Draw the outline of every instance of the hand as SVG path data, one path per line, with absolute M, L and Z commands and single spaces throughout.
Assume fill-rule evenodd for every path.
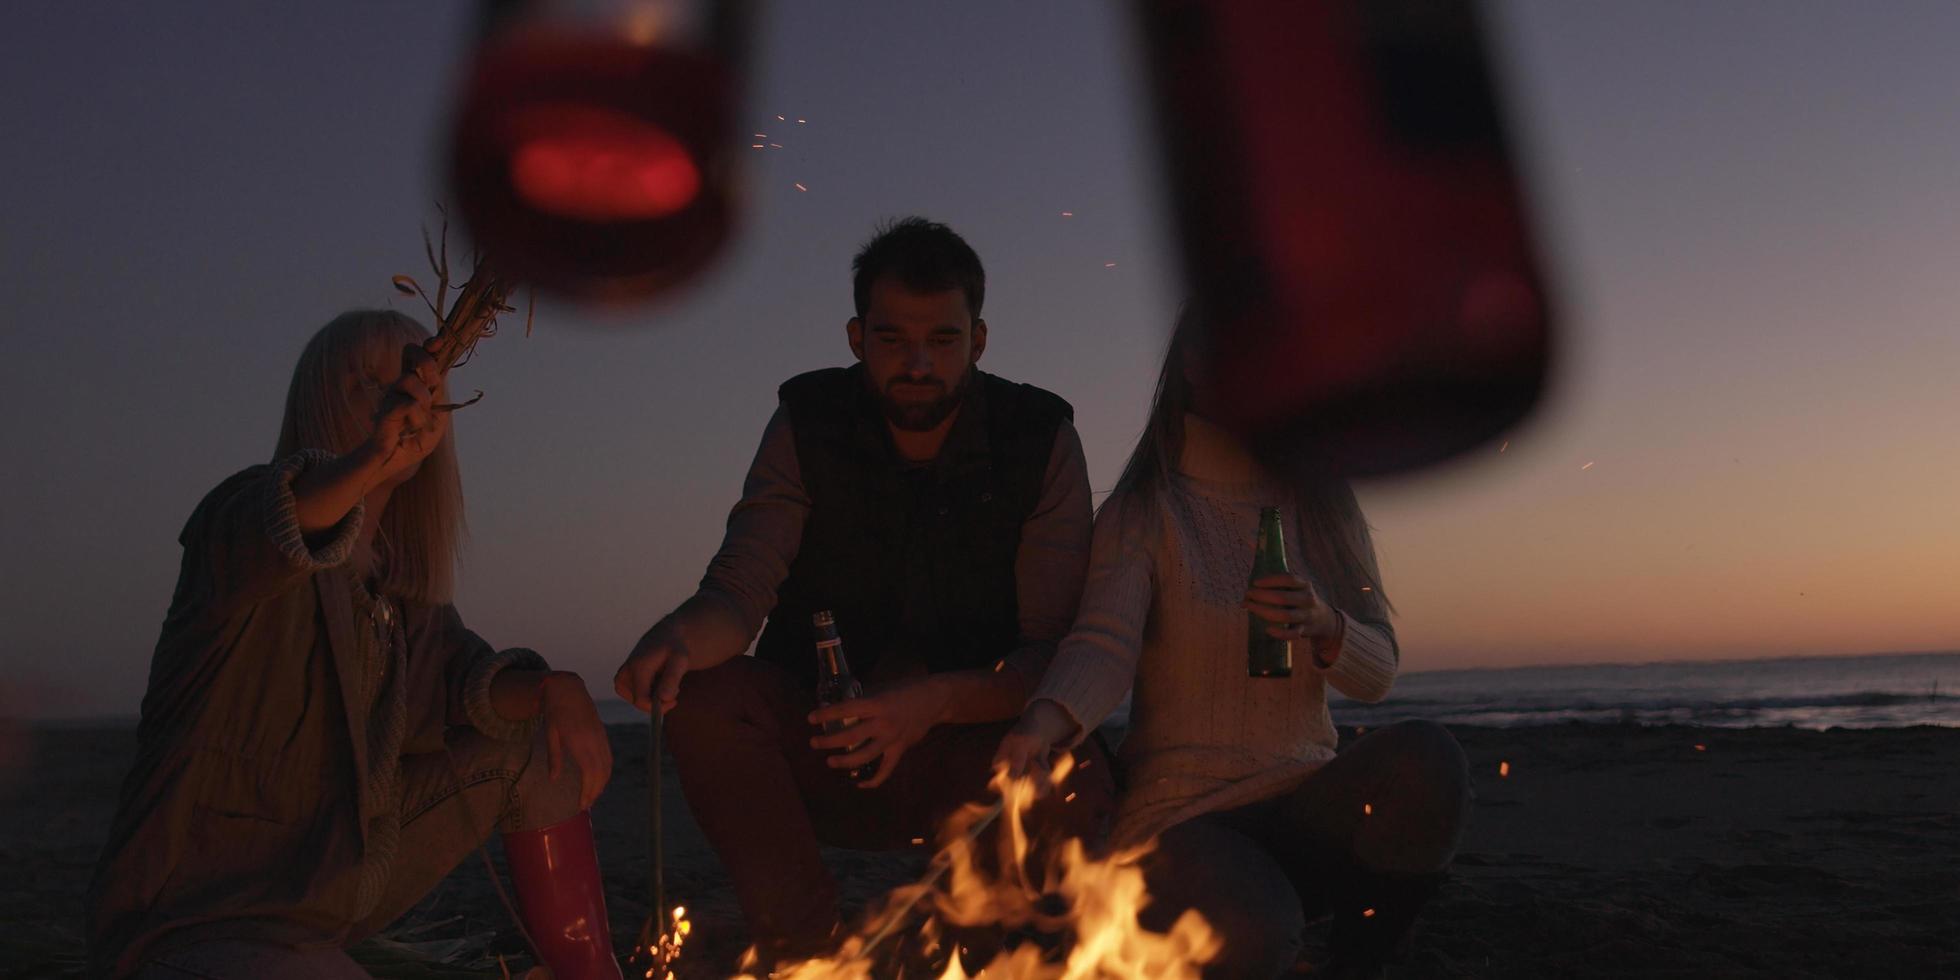
M 1043 698 L 1030 704 L 1020 719 L 1004 738 L 995 755 L 994 765 L 997 770 L 1004 767 L 1009 778 L 1031 778 L 1035 780 L 1038 795 L 1047 795 L 1052 761 L 1060 744 L 1073 735 L 1079 727 L 1067 711 L 1054 701 Z
M 867 790 L 885 783 L 906 751 L 923 738 L 945 713 L 947 694 L 945 687 L 931 676 L 901 683 L 878 693 L 818 708 L 808 716 L 814 725 L 856 719 L 855 723 L 840 731 L 819 735 L 810 741 L 814 748 L 842 750 L 826 760 L 831 768 L 852 769 L 878 759 L 876 774 L 858 785 Z
M 690 668 L 692 656 L 676 616 L 669 615 L 646 632 L 614 676 L 615 690 L 619 697 L 644 712 L 651 712 L 657 702 L 663 715 L 676 705 L 681 680 Z
M 610 776 L 612 757 L 608 735 L 582 679 L 574 672 L 555 671 L 545 676 L 541 686 L 541 717 L 548 749 L 548 774 L 555 781 L 559 776 L 568 757 L 577 768 L 580 776 L 580 809 L 589 809 L 599 796 Z
M 435 409 L 437 393 L 442 389 L 443 379 L 439 366 L 430 350 L 418 344 L 404 346 L 401 374 L 383 394 L 375 415 L 374 424 L 366 449 L 380 464 L 380 479 L 385 483 L 405 478 L 439 445 L 447 430 L 448 415 Z
M 1339 632 L 1340 624 L 1336 612 L 1320 599 L 1310 582 L 1293 573 L 1276 573 L 1253 580 L 1242 608 L 1271 624 L 1266 631 L 1272 637 L 1290 641 L 1334 636 Z

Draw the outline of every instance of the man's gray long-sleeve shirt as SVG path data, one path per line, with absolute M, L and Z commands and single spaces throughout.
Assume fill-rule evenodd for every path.
M 1037 504 L 1022 525 L 1015 566 L 1020 642 L 1005 662 L 1033 684 L 1039 681 L 1056 645 L 1072 625 L 1083 586 L 1092 531 L 1091 495 L 1080 437 L 1065 420 L 1058 426 Z M 697 594 L 718 601 L 737 614 L 750 642 L 761 628 L 798 553 L 811 502 L 804 489 L 789 418 L 780 406 L 768 423 L 744 484 L 742 499 L 731 510 L 723 542 L 704 575 Z

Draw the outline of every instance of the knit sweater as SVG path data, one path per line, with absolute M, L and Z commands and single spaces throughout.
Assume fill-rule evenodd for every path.
M 1138 844 L 1184 820 L 1279 795 L 1335 755 L 1337 737 L 1327 707 L 1327 686 L 1359 700 L 1380 701 L 1392 685 L 1399 657 L 1392 626 L 1347 615 L 1344 637 L 1329 670 L 1316 667 L 1304 643 L 1296 643 L 1291 678 L 1253 678 L 1246 669 L 1247 614 L 1242 605 L 1249 582 L 1261 507 L 1281 507 L 1293 570 L 1318 584 L 1320 569 L 1302 568 L 1298 516 L 1292 496 L 1226 433 L 1195 417 L 1187 417 L 1182 457 L 1167 492 L 1109 498 L 1096 520 L 1087 582 L 1076 621 L 1032 698 L 1058 703 L 1086 732 L 1108 716 L 1134 688 L 1130 728 L 1120 750 L 1128 774 L 1111 839 L 1117 847 Z
M 495 651 L 465 627 L 453 605 L 374 598 L 345 569 L 366 511 L 358 505 L 333 527 L 309 538 L 300 534 L 292 483 L 332 457 L 311 450 L 235 475 L 206 496 L 185 526 L 178 585 L 151 661 L 134 759 L 89 892 L 89 977 L 123 977 L 137 972 L 145 956 L 207 939 L 246 939 L 302 947 L 340 946 L 372 914 L 395 870 L 402 815 L 401 756 L 444 751 L 449 730 L 468 725 L 495 739 L 527 740 L 536 724 L 502 719 L 489 699 L 495 676 L 508 667 L 543 669 L 544 659 L 525 649 Z

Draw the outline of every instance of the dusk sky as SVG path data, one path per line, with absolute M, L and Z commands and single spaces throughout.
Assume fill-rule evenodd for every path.
M 1551 400 L 1503 442 L 1439 469 L 1360 487 L 1398 615 L 1404 670 L 1960 648 L 1960 280 L 1960 5 L 1944 2 L 1519 2 L 1493 4 L 1492 30 L 1545 256 L 1561 297 L 1563 354 Z M 848 360 L 849 259 L 879 219 L 917 213 L 950 223 L 987 263 L 988 370 L 1049 388 L 1073 401 L 1095 488 L 1108 489 L 1136 438 L 1180 290 L 1128 5 L 1099 1 L 777 0 L 761 22 L 743 128 L 784 147 L 748 153 L 741 234 L 711 275 L 663 305 L 602 315 L 542 300 L 531 338 L 512 324 L 451 381 L 488 394 L 456 419 L 472 535 L 457 605 L 493 645 L 531 645 L 609 694 L 611 673 L 642 630 L 691 592 L 714 548 L 782 379 Z M 0 364 L 0 510 L 0 715 L 134 714 L 174 579 L 181 522 L 209 486 L 270 454 L 292 365 L 309 334 L 345 308 L 420 305 L 393 294 L 391 274 L 425 275 L 419 227 L 434 222 L 445 125 L 474 12 L 465 2 L 291 4 L 16 0 L 0 22 L 0 285 L 7 343 Z

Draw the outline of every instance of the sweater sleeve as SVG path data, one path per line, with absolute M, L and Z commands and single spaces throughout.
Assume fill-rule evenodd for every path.
M 1347 624 L 1337 649 L 1322 652 L 1322 657 L 1334 656 L 1333 666 L 1324 672 L 1327 683 L 1344 696 L 1368 703 L 1375 703 L 1386 699 L 1397 675 L 1399 660 L 1399 649 L 1392 626 L 1386 622 L 1372 622 L 1360 620 L 1343 612 Z
M 1044 675 L 1059 641 L 1068 633 L 1082 596 L 1092 540 L 1093 513 L 1085 459 L 1080 438 L 1073 426 L 1065 422 L 1058 428 L 1037 506 L 1023 524 L 1015 564 L 1019 636 L 1019 645 L 1004 658 L 1006 667 L 1021 675 L 1030 690 Z
M 522 741 L 530 738 L 538 722 L 537 718 L 514 720 L 505 718 L 495 710 L 489 693 L 497 673 L 510 668 L 545 670 L 550 667 L 542 656 L 530 649 L 514 648 L 498 651 L 465 626 L 453 605 L 445 605 L 436 613 L 443 644 L 447 651 L 445 667 L 448 724 L 472 727 L 486 736 L 503 741 Z
M 1060 644 L 1053 661 L 1030 700 L 1049 699 L 1064 709 L 1079 726 L 1072 742 L 1078 742 L 1118 706 L 1134 682 L 1152 597 L 1152 571 L 1146 527 L 1147 511 L 1136 500 L 1112 496 L 1096 519 L 1082 601 L 1072 629 Z
M 739 641 L 745 646 L 761 628 L 798 553 L 811 502 L 803 486 L 788 414 L 779 407 L 768 423 L 744 483 L 742 496 L 728 517 L 724 539 L 699 585 L 697 596 L 716 601 L 734 612 L 746 630 Z
M 292 485 L 302 474 L 334 458 L 330 453 L 305 449 L 267 466 L 253 467 L 225 481 L 207 495 L 186 523 L 179 540 L 186 550 L 187 571 L 197 570 L 195 585 L 213 609 L 237 608 L 283 591 L 316 572 L 342 564 L 350 558 L 364 514 L 364 505 L 356 504 L 337 524 L 311 537 L 300 532 Z

